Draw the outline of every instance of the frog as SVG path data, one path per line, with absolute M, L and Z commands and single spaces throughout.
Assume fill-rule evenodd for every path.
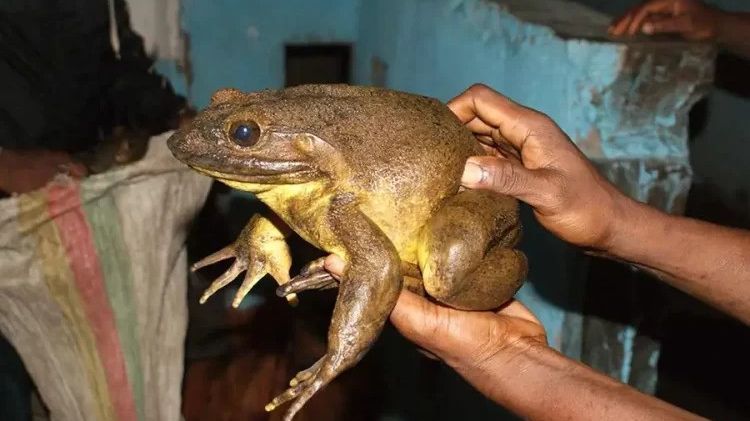
M 266 405 L 267 412 L 289 403 L 283 419 L 289 421 L 314 394 L 346 370 L 357 364 L 377 340 L 404 287 L 440 304 L 467 311 L 485 311 L 498 308 L 512 299 L 524 282 L 528 269 L 527 257 L 519 248 L 522 230 L 517 199 L 487 190 L 464 189 L 459 182 L 468 157 L 490 154 L 446 105 L 435 98 L 386 88 L 338 84 L 315 84 L 247 92 L 232 88 L 220 89 L 213 94 L 209 104 L 190 124 L 176 131 L 167 142 L 173 156 L 195 170 L 238 190 L 251 193 L 272 211 L 271 215 L 254 214 L 234 243 L 192 265 L 192 271 L 229 258 L 235 262 L 205 290 L 200 303 L 244 273 L 244 277 L 232 304 L 235 308 L 260 279 L 269 274 L 278 284 L 276 294 L 295 304 L 303 291 L 338 289 L 328 333 L 326 355 L 291 379 L 289 387 Z M 291 257 L 286 240 L 293 232 L 326 254 L 306 264 L 294 278 L 290 277 Z M 325 258 L 332 253 L 344 261 L 344 271 L 336 278 L 325 270 Z

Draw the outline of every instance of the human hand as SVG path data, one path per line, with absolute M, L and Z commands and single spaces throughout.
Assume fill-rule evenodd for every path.
M 467 163 L 462 182 L 467 188 L 484 188 L 515 197 L 531 205 L 537 218 L 542 225 L 558 237 L 579 246 L 599 250 L 606 250 L 618 229 L 621 208 L 628 199 L 598 173 L 592 164 L 549 117 L 516 103 L 484 85 L 474 85 L 447 104 L 455 114 L 495 156 L 471 157 Z
M 543 327 L 536 317 L 518 301 L 513 300 L 495 312 L 474 312 L 457 310 L 433 303 L 415 294 L 405 290 L 401 294 L 395 307 L 391 314 L 390 319 L 399 332 L 412 342 L 436 356 L 468 379 L 473 372 L 482 372 L 486 364 L 497 357 L 510 358 L 536 345 L 546 346 L 546 335 Z M 345 263 L 337 255 L 329 255 L 325 261 L 325 268 L 337 279 L 343 271 Z M 473 384 L 480 389 L 491 385 Z
M 649 0 L 631 9 L 611 25 L 609 29 L 610 34 L 617 37 L 626 35 L 633 36 L 640 32 L 648 35 L 661 34 L 678 34 L 688 40 L 698 41 L 716 39 L 724 12 L 706 5 L 698 0 Z
M 63 172 L 77 178 L 84 177 L 87 172 L 85 166 L 72 160 L 69 154 L 62 152 L 44 150 L 22 151 L 4 150 L 0 154 L 0 190 L 10 193 L 24 193 L 35 190 L 44 186 L 57 174 Z

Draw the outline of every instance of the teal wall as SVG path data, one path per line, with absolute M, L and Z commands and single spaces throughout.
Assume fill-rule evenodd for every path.
M 728 208 L 730 213 L 747 213 L 750 209 L 750 166 L 746 165 L 750 152 L 750 100 L 727 90 L 715 88 L 710 93 L 707 100 L 707 114 L 703 130 L 691 142 L 691 163 L 693 167 L 695 182 L 706 186 L 703 191 L 710 191 L 719 206 Z M 612 16 L 618 16 L 629 8 L 642 2 L 639 0 L 576 0 Z M 711 0 L 706 2 L 727 11 L 750 11 L 750 4 L 744 0 Z
M 342 0 L 281 0 L 185 0 L 183 4 L 182 24 L 189 41 L 189 52 L 192 80 L 189 86 L 189 94 L 192 102 L 199 107 L 206 106 L 212 93 L 221 87 L 232 87 L 244 90 L 253 90 L 282 87 L 284 80 L 284 43 L 330 42 L 354 42 L 357 34 L 358 1 Z

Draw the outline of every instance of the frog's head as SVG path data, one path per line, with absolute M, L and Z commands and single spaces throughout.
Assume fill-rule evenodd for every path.
M 234 89 L 225 89 L 216 92 L 212 97 L 210 106 L 196 116 L 192 123 L 176 132 L 168 141 L 168 145 L 174 156 L 194 169 L 236 188 L 257 193 L 279 186 L 307 183 L 329 179 L 338 168 L 332 146 L 306 130 L 316 126 L 316 122 L 309 119 L 310 114 L 303 101 L 291 101 L 274 91 L 243 93 Z

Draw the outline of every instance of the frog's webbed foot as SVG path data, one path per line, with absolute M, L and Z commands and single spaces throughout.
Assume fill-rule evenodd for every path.
M 316 375 L 320 368 L 325 358 L 321 358 L 309 368 L 301 371 L 297 373 L 293 379 L 289 383 L 290 387 L 294 387 L 301 383 L 306 381 Z
M 267 274 L 271 274 L 280 285 L 289 281 L 289 269 L 291 265 L 291 258 L 283 234 L 266 218 L 256 215 L 250 221 L 234 243 L 206 257 L 193 265 L 190 270 L 195 271 L 206 266 L 234 257 L 235 261 L 229 269 L 211 283 L 200 298 L 200 304 L 205 303 L 208 298 L 235 279 L 241 272 L 246 271 L 244 279 L 231 305 L 236 308 L 257 282 Z M 298 301 L 296 294 L 285 295 L 290 304 L 295 305 Z
M 298 373 L 290 382 L 290 387 L 285 391 L 274 398 L 270 403 L 265 406 L 265 410 L 269 412 L 290 401 L 294 401 L 283 417 L 283 421 L 291 421 L 296 414 L 312 396 L 329 383 L 343 370 L 343 367 L 337 367 L 331 354 L 327 354 L 309 368 Z
M 300 274 L 287 283 L 281 285 L 277 288 L 276 293 L 279 297 L 287 297 L 293 294 L 308 290 L 324 290 L 338 287 L 338 281 L 329 273 L 325 270 L 324 265 L 326 257 L 322 257 L 312 261 L 306 265 L 300 270 Z

